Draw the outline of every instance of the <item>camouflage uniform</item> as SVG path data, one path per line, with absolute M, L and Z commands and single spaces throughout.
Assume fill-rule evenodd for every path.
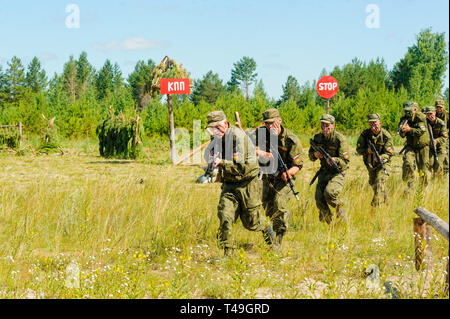
M 382 203 L 388 200 L 387 190 L 386 186 L 387 176 L 384 172 L 380 163 L 376 159 L 375 154 L 368 153 L 369 147 L 367 140 L 368 139 L 373 143 L 382 161 L 387 173 L 389 174 L 391 157 L 393 154 L 393 147 L 392 138 L 389 132 L 382 128 L 380 132 L 375 136 L 370 128 L 363 131 L 357 142 L 357 153 L 363 156 L 363 160 L 369 175 L 369 183 L 374 191 L 373 198 L 371 202 L 371 206 L 378 206 Z M 380 119 L 378 114 L 368 114 L 368 121 L 376 121 Z
M 225 255 L 232 246 L 230 241 L 232 225 L 240 218 L 244 227 L 249 230 L 254 231 L 262 231 L 265 239 L 267 243 L 272 244 L 274 237 L 273 231 L 271 227 L 260 213 L 261 203 L 261 185 L 258 178 L 259 169 L 254 146 L 249 138 L 242 130 L 230 125 L 223 136 L 217 143 L 210 143 L 210 145 L 218 147 L 223 161 L 218 165 L 220 178 L 223 183 L 218 208 L 218 216 L 220 223 L 218 231 L 218 235 L 219 245 L 225 249 Z M 225 114 L 221 111 L 215 111 L 208 114 L 208 127 L 214 127 L 219 122 L 225 119 Z M 209 147 L 205 151 L 205 158 L 208 158 L 211 151 Z
M 406 119 L 411 129 L 408 133 L 401 132 L 400 135 L 402 138 L 406 137 L 405 151 L 403 156 L 402 177 L 403 181 L 407 182 L 409 190 L 412 190 L 414 179 L 414 167 L 416 162 L 419 174 L 424 185 L 427 185 L 429 177 L 429 148 L 430 138 L 426 126 L 426 116 L 420 112 L 412 112 L 412 102 L 406 101 L 404 104 L 404 110 L 406 115 L 401 118 L 399 125 Z
M 319 210 L 319 217 L 320 221 L 330 223 L 332 219 L 332 214 L 329 205 L 335 208 L 338 216 L 342 213 L 342 209 L 343 203 L 339 196 L 343 188 L 345 178 L 340 174 L 331 166 L 327 162 L 324 158 L 320 158 L 321 166 L 319 171 L 318 180 L 315 195 L 316 205 Z M 349 157 L 347 144 L 343 135 L 333 130 L 329 138 L 326 138 L 323 133 L 319 133 L 314 136 L 313 140 L 317 145 L 322 146 L 327 153 L 332 157 L 343 172 L 348 169 Z M 334 124 L 335 121 L 333 116 L 325 114 L 321 117 L 321 122 Z M 314 149 L 310 146 L 308 155 L 311 161 L 316 161 L 317 159 L 314 154 Z
M 445 104 L 443 100 L 436 100 L 435 103 L 435 107 L 440 106 L 444 108 L 443 112 L 440 114 L 436 113 L 436 117 L 442 120 L 446 124 L 447 132 L 449 128 L 449 112 L 445 110 Z M 445 175 L 448 174 L 449 164 L 449 141 L 447 138 L 447 141 L 444 145 L 444 150 L 445 152 L 443 160 L 443 171 Z
M 288 227 L 289 212 L 287 209 L 288 202 L 292 196 L 292 192 L 289 186 L 281 177 L 279 170 L 274 174 L 263 174 L 262 181 L 262 202 L 266 214 L 273 222 L 273 229 L 277 235 L 277 243 L 281 245 L 281 241 Z M 281 127 L 281 133 L 276 137 L 278 141 L 278 152 L 289 170 L 294 165 L 302 169 L 303 163 L 303 153 L 300 141 L 294 133 L 282 126 Z M 271 140 L 269 130 L 264 126 L 260 126 L 252 136 L 256 146 L 267 152 L 270 152 L 270 144 Z M 263 118 L 264 122 L 271 122 L 280 117 L 278 110 L 274 109 L 269 109 L 263 113 Z M 261 139 L 265 145 L 259 145 Z M 295 180 L 295 176 L 291 178 Z
M 430 140 L 430 152 L 429 157 L 430 165 L 430 170 L 433 174 L 433 177 L 442 176 L 443 172 L 443 167 L 444 159 L 447 155 L 447 151 L 446 147 L 448 140 L 448 131 L 444 122 L 440 119 L 436 117 L 436 119 L 433 123 L 427 119 L 428 124 L 430 125 L 434 140 L 435 140 L 438 160 L 436 161 L 433 151 L 432 152 L 431 137 Z M 425 113 L 431 112 L 435 112 L 435 108 L 431 106 L 425 109 Z

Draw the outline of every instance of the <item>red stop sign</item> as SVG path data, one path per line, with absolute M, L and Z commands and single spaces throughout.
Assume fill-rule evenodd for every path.
M 316 88 L 316 89 L 318 93 L 322 98 L 329 99 L 335 95 L 337 93 L 338 89 L 338 83 L 336 79 L 334 77 L 330 76 L 322 76 L 317 83 Z

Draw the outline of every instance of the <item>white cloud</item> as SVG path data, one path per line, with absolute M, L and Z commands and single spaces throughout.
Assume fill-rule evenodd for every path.
M 127 51 L 148 50 L 153 49 L 162 48 L 167 45 L 156 40 L 151 40 L 147 38 L 141 37 L 135 37 L 133 38 L 127 39 L 121 42 L 114 40 L 107 43 L 96 43 L 92 46 L 98 50 L 103 51 L 111 51 L 115 50 L 122 51 Z

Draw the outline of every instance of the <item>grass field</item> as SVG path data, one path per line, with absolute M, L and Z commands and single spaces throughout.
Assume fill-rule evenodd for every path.
M 361 273 L 368 264 L 379 265 L 383 281 L 390 281 L 399 289 L 402 298 L 448 298 L 444 293 L 445 268 L 448 261 L 448 242 L 433 230 L 432 242 L 433 256 L 433 271 L 417 273 L 414 264 L 413 209 L 421 205 L 449 222 L 448 180 L 432 183 L 421 193 L 404 198 L 405 185 L 401 180 L 401 157 L 394 157 L 389 183 L 390 203 L 375 211 L 370 208 L 372 193 L 361 157 L 353 156 L 342 196 L 346 204 L 348 224 L 320 224 L 314 201 L 315 185 L 309 188 L 309 182 L 319 165 L 308 160 L 296 181 L 296 188 L 300 193 L 300 202 L 290 201 L 291 220 L 281 252 L 277 253 L 267 249 L 260 233 L 247 232 L 238 221 L 233 230 L 233 239 L 237 250 L 232 257 L 224 260 L 215 240 L 218 225 L 217 208 L 220 191 L 220 184 L 198 185 L 194 180 L 203 173 L 200 165 L 172 167 L 168 160 L 168 142 L 155 139 L 145 145 L 145 158 L 138 160 L 106 160 L 99 157 L 95 140 L 68 142 L 64 145 L 65 155 L 39 155 L 30 153 L 20 156 L 4 152 L 0 154 L 0 298 L 390 298 L 380 289 L 368 289 Z

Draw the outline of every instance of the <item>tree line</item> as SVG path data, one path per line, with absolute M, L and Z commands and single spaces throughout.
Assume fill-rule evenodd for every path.
M 386 128 L 393 132 L 402 113 L 402 103 L 408 99 L 417 101 L 421 107 L 433 104 L 436 98 L 444 98 L 448 107 L 449 89 L 443 87 L 448 63 L 448 53 L 444 33 L 433 33 L 430 27 L 418 33 L 415 44 L 408 48 L 403 58 L 389 71 L 382 57 L 366 62 L 356 58 L 344 65 L 329 71 L 323 69 L 317 79 L 300 84 L 294 75 L 290 75 L 282 86 L 282 94 L 279 99 L 270 98 L 265 90 L 263 80 L 258 77 L 256 60 L 245 56 L 233 64 L 229 80 L 225 83 L 212 69 L 199 79 L 194 79 L 191 94 L 174 96 L 173 102 L 175 125 L 192 131 L 193 120 L 200 119 L 205 124 L 207 112 L 221 108 L 231 119 L 235 111 L 239 112 L 244 127 L 256 127 L 260 124 L 262 112 L 268 108 L 275 107 L 279 109 L 285 124 L 295 132 L 317 130 L 319 118 L 324 112 L 325 101 L 316 93 L 316 82 L 322 75 L 330 75 L 336 78 L 339 84 L 339 91 L 331 100 L 330 113 L 334 115 L 341 131 L 354 131 L 366 125 L 366 114 L 373 112 L 379 113 Z M 168 135 L 168 114 L 165 100 L 157 93 L 152 92 L 152 72 L 157 65 L 152 59 L 137 62 L 133 71 L 125 79 L 118 64 L 107 60 L 98 71 L 89 62 L 86 52 L 82 52 L 77 59 L 72 56 L 64 65 L 62 73 L 49 76 L 42 67 L 38 58 L 34 57 L 26 68 L 16 55 L 4 67 L 0 66 L 0 124 L 13 124 L 21 121 L 31 132 L 39 132 L 42 128 L 42 113 L 48 118 L 56 117 L 55 124 L 63 137 L 76 138 L 95 135 L 96 128 L 107 115 L 110 107 L 114 113 L 129 116 L 139 113 L 146 135 Z

